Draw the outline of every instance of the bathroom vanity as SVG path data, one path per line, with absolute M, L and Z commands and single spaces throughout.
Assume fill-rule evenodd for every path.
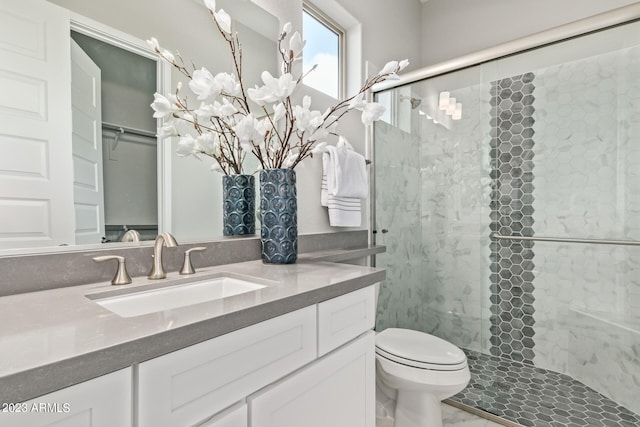
M 76 426 L 235 426 L 269 427 L 306 426 L 375 426 L 375 377 L 374 354 L 375 284 L 385 278 L 383 269 L 302 259 L 298 264 L 282 266 L 266 265 L 259 260 L 203 268 L 187 279 L 170 272 L 166 280 L 135 279 L 133 284 L 116 288 L 105 282 L 30 293 L 0 298 L 0 319 L 7 328 L 0 343 L 4 361 L 0 369 L 1 425 L 36 427 L 53 425 Z M 192 283 L 221 277 L 231 277 L 256 283 L 260 288 L 208 301 L 139 315 L 115 314 L 104 301 L 188 286 Z

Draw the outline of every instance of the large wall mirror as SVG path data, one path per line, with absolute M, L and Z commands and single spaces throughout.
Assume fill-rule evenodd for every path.
M 212 159 L 179 158 L 175 153 L 177 141 L 159 140 L 155 137 L 157 124 L 150 107 L 154 92 L 173 91 L 182 76 L 157 60 L 144 41 L 155 36 L 164 48 L 180 52 L 186 61 L 209 68 L 212 72 L 231 71 L 232 64 L 226 43 L 222 40 L 201 0 L 114 0 L 107 2 L 88 2 L 84 0 L 8 0 L 0 5 L 0 45 L 0 92 L 10 95 L 0 100 L 0 254 L 23 253 L 37 247 L 38 252 L 59 246 L 102 245 L 120 241 L 126 229 L 136 229 L 143 239 L 153 239 L 161 231 L 171 231 L 180 242 L 212 239 L 222 235 L 221 177 L 211 170 Z M 249 0 L 218 0 L 217 5 L 231 14 L 243 46 L 243 74 L 248 88 L 258 83 L 262 69 L 276 73 L 278 20 Z

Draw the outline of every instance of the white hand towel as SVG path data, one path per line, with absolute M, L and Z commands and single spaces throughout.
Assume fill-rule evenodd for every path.
M 361 224 L 361 201 L 359 197 L 340 197 L 330 194 L 328 182 L 329 180 L 328 176 L 335 172 L 334 162 L 335 156 L 332 157 L 329 152 L 324 152 L 322 158 L 323 168 L 323 172 L 321 188 L 321 205 L 328 207 L 329 220 L 330 226 L 343 227 L 359 227 Z M 333 149 L 336 147 L 330 147 Z
M 362 199 L 368 197 L 368 174 L 366 168 L 366 162 L 363 156 L 348 148 L 346 144 L 338 147 L 328 146 L 327 151 L 329 155 L 329 160 L 326 171 L 327 179 L 327 190 L 329 195 L 340 197 L 353 197 Z
M 340 227 L 359 227 L 361 224 L 361 200 L 358 198 L 349 198 L 337 197 L 329 195 L 328 198 L 328 207 L 329 221 L 331 226 Z

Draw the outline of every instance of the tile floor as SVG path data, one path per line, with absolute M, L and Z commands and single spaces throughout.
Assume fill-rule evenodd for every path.
M 508 359 L 487 355 L 472 351 L 466 351 L 472 379 L 468 387 L 450 399 L 470 407 L 481 409 L 505 419 L 529 427 L 577 427 L 581 426 L 632 427 L 640 427 L 640 416 L 628 410 L 583 384 L 566 375 Z
M 513 424 L 529 427 L 640 427 L 640 416 L 630 411 L 569 376 L 512 360 L 465 350 L 471 372 L 471 380 L 467 388 L 450 399 L 456 403 L 472 408 L 483 410 Z M 444 403 L 442 403 L 444 427 L 497 427 L 501 425 Z M 380 416 L 375 427 L 393 427 L 393 419 Z

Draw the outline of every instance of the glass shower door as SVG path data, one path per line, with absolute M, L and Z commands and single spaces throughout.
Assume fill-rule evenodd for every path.
M 466 349 L 480 351 L 488 345 L 487 313 L 482 313 L 488 278 L 489 174 L 483 135 L 489 124 L 480 122 L 481 111 L 489 109 L 488 100 L 480 97 L 480 67 L 475 67 L 453 75 L 445 75 L 378 94 L 378 101 L 387 105 L 389 114 L 374 126 L 375 214 L 376 243 L 387 245 L 387 252 L 377 257 L 377 265 L 387 269 L 388 278 L 381 289 L 378 317 L 378 330 L 393 326 L 429 332 Z

